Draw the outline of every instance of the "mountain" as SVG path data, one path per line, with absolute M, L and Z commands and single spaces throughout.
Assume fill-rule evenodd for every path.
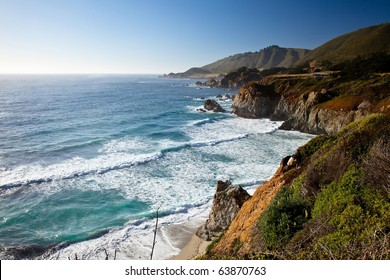
M 232 71 L 236 70 L 242 67 L 263 69 L 267 69 L 275 67 L 290 67 L 299 60 L 311 51 L 306 49 L 290 48 L 284 48 L 274 45 L 261 50 L 257 52 L 249 52 L 236 54 L 219 60 L 209 64 L 200 68 L 215 73 L 228 73 Z
M 315 60 L 319 62 L 329 61 L 333 64 L 356 58 L 358 56 L 363 56 L 380 52 L 390 53 L 390 23 L 386 23 L 379 25 L 363 28 L 356 31 L 345 34 L 335 38 L 316 48 L 299 60 L 296 64 L 302 64 L 306 62 L 310 62 Z

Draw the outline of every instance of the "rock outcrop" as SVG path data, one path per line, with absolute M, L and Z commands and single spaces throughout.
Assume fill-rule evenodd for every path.
M 252 82 L 242 88 L 235 98 L 232 106 L 233 110 L 232 112 L 241 117 L 250 118 L 267 118 L 271 116 L 279 102 L 280 96 L 273 90 L 272 86 L 267 86 L 254 82 Z
M 270 77 L 264 78 L 257 82 L 252 82 L 241 88 L 234 100 L 232 107 L 232 112 L 241 117 L 248 118 L 269 118 L 276 121 L 284 121 L 280 128 L 286 130 L 296 130 L 308 133 L 334 135 L 349 123 L 359 120 L 369 114 L 377 112 L 385 113 L 388 105 L 386 101 L 389 96 L 388 85 L 390 81 L 390 76 L 373 76 L 372 78 L 356 82 L 351 90 L 351 81 L 346 82 L 335 77 L 319 78 L 304 76 L 285 75 L 285 77 Z
M 230 181 L 218 181 L 211 211 L 209 216 L 205 224 L 201 227 L 197 231 L 196 235 L 201 238 L 209 241 L 218 236 L 224 231 L 228 228 L 232 221 L 234 219 L 244 203 L 251 197 L 241 186 L 233 186 Z
M 217 87 L 218 85 L 218 81 L 217 81 L 213 78 L 211 78 L 209 79 L 203 83 L 204 86 L 208 86 L 212 88 Z
M 333 135 L 342 129 L 346 125 L 352 122 L 360 119 L 366 115 L 363 110 L 335 110 L 326 108 L 322 108 L 316 105 L 332 99 L 332 95 L 324 89 L 320 91 L 312 91 L 308 93 L 301 94 L 296 101 L 287 94 L 283 94 L 271 117 L 272 120 L 286 120 L 279 129 L 290 130 L 298 130 L 302 132 L 317 134 L 324 134 Z
M 285 183 L 283 179 L 283 169 L 282 164 L 271 179 L 263 185 L 257 189 L 252 198 L 248 202 L 243 205 L 223 237 L 214 250 L 217 255 L 223 255 L 227 256 L 230 255 L 232 246 L 236 240 L 240 240 L 245 246 L 248 246 L 247 250 L 250 250 L 250 247 L 256 237 L 256 222 L 258 218 L 264 211 L 271 200 L 279 190 Z
M 261 76 L 261 75 L 259 70 L 255 68 L 254 69 L 250 69 L 246 67 L 242 67 L 237 70 L 229 73 L 223 77 L 220 81 L 218 85 L 218 87 L 223 88 L 230 88 L 232 89 L 239 88 L 244 85 L 252 81 L 260 80 Z
M 215 100 L 207 99 L 204 103 L 204 108 L 209 111 L 218 112 L 225 112 L 225 111 Z

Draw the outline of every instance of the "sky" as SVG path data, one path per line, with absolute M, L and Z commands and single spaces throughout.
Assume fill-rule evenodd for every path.
M 0 0 L 0 73 L 33 73 L 38 74 L 77 73 L 131 74 L 142 73 L 159 74 L 173 72 L 181 72 L 195 66 L 202 66 L 233 54 L 251 51 L 256 51 L 271 45 L 288 47 L 313 49 L 335 37 L 368 26 L 390 22 L 390 0 L 355 1 L 331 0 L 324 1 L 250 0 L 117 0 Z

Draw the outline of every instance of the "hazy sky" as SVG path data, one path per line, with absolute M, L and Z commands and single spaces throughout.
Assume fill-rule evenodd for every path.
M 193 66 L 202 66 L 216 60 L 239 52 L 256 51 L 273 44 L 285 47 L 307 48 L 312 49 L 337 36 L 364 27 L 390 21 L 390 0 L 353 1 L 333 0 L 288 1 L 276 0 L 210 0 L 206 1 L 164 0 L 0 0 L 0 73 L 163 73 L 184 71 Z

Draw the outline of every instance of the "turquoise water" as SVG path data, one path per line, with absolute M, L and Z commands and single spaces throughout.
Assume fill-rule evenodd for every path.
M 104 255 L 102 248 L 118 252 L 118 258 L 127 259 L 149 258 L 155 210 L 162 207 L 156 258 L 166 258 L 177 252 L 174 233 L 168 229 L 169 225 L 182 223 L 206 217 L 211 203 L 217 179 L 229 179 L 250 189 L 271 176 L 282 158 L 310 139 L 311 135 L 276 130 L 280 123 L 264 119 L 256 120 L 241 119 L 229 113 L 203 113 L 197 110 L 203 103 L 202 98 L 211 98 L 228 92 L 222 89 L 196 88 L 193 80 L 181 80 L 161 79 L 151 76 L 4 76 L 0 77 L 0 255 L 2 259 L 23 258 L 64 258 L 76 254 L 87 259 L 101 259 Z M 219 101 L 224 108 L 229 109 L 232 101 Z

